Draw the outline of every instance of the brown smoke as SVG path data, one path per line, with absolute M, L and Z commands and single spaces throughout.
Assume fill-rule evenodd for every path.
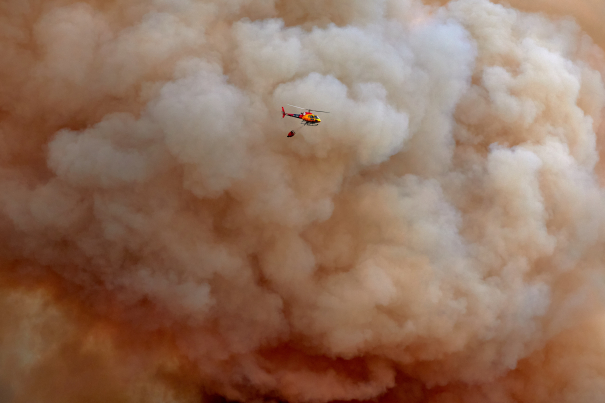
M 483 0 L 457 0 L 437 6 L 414 0 L 312 0 L 129 0 L 125 1 L 6 0 L 0 9 L 0 402 L 253 402 L 258 401 L 323 402 L 350 400 L 392 402 L 597 402 L 605 399 L 605 325 L 603 307 L 605 287 L 605 168 L 599 160 L 605 134 L 601 121 L 605 105 L 603 5 L 599 2 L 512 2 L 525 11 Z M 328 111 L 319 126 L 299 130 L 298 121 L 280 114 L 286 103 Z

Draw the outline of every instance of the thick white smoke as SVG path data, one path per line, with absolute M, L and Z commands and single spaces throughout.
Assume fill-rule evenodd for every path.
M 309 402 L 376 400 L 387 402 L 595 402 L 605 398 L 603 294 L 605 290 L 605 196 L 600 152 L 605 132 L 601 125 L 605 96 L 602 30 L 586 23 L 597 44 L 572 19 L 527 13 L 484 0 L 455 0 L 438 7 L 415 0 L 364 1 L 182 0 L 74 1 L 10 0 L 0 7 L 0 290 L 0 400 L 12 402 L 150 401 L 177 402 L 227 400 Z M 327 111 L 319 126 L 298 130 L 298 121 L 280 114 L 286 103 Z M 585 1 L 577 18 L 584 23 L 600 5 Z M 566 3 L 557 3 L 555 13 L 565 14 Z

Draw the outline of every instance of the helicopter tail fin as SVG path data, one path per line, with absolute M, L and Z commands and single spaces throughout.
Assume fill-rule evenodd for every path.
M 282 118 L 284 118 L 286 114 L 283 106 L 282 108 Z

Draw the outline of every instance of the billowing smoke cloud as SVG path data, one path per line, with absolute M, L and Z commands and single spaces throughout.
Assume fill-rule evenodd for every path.
M 595 24 L 586 25 L 594 40 L 572 19 L 524 12 L 483 0 L 456 0 L 438 7 L 415 0 L 354 1 L 188 0 L 75 1 L 71 0 L 7 0 L 0 9 L 0 305 L 0 400 L 10 402 L 170 402 L 261 401 L 322 402 L 350 400 L 392 402 L 596 402 L 605 399 L 605 327 L 603 297 L 605 290 L 605 171 L 599 156 L 605 133 L 601 121 L 605 103 L 603 33 Z M 280 116 L 286 103 L 327 111 L 320 125 L 299 130 L 298 121 Z M 584 1 L 578 21 L 585 23 L 601 4 Z M 566 3 L 559 3 L 553 13 L 566 13 Z

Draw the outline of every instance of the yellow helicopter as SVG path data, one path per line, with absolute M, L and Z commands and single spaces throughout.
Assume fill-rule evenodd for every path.
M 315 110 L 304 108 L 288 104 L 289 106 L 305 110 L 305 112 L 298 114 L 294 114 L 286 113 L 284 107 L 282 107 L 282 119 L 286 116 L 297 118 L 302 120 L 302 124 L 306 126 L 317 126 L 322 120 L 315 114 L 312 112 L 323 113 L 329 113 L 331 112 Z M 295 132 L 293 130 L 287 135 L 290 137 L 294 136 Z

